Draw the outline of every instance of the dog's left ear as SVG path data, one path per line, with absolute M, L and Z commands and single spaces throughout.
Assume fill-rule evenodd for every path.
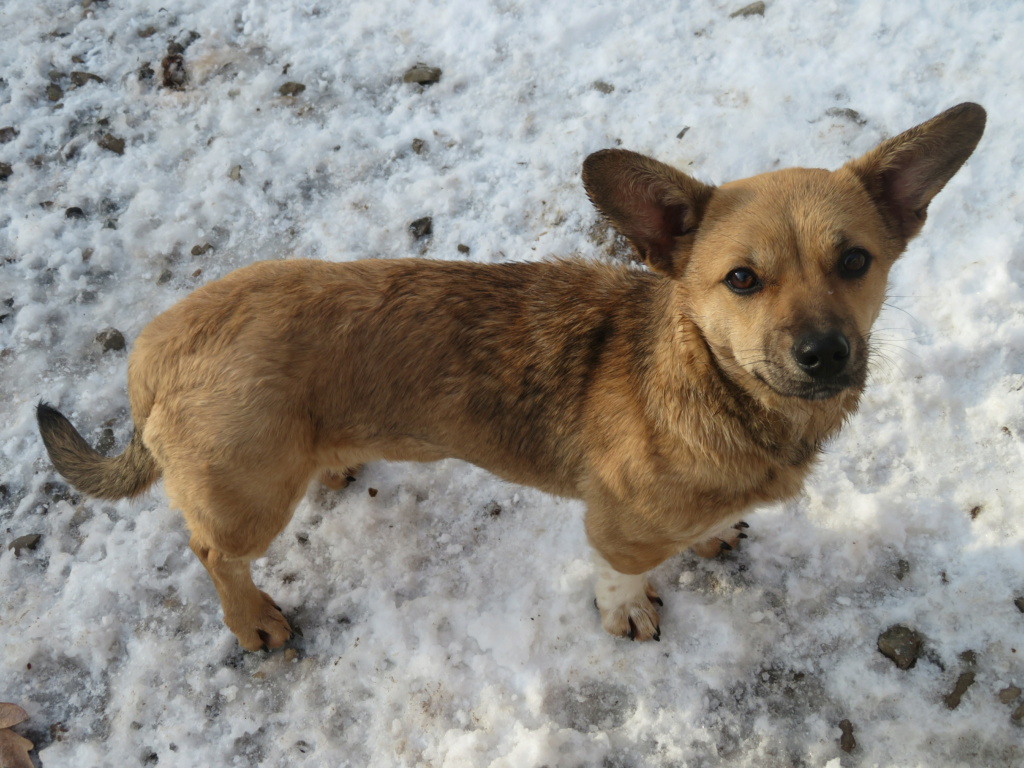
M 973 152 L 983 133 L 986 121 L 986 112 L 980 105 L 964 103 L 945 111 L 932 119 L 884 142 L 861 157 L 846 164 L 843 169 L 851 171 L 860 179 L 904 242 L 917 235 L 925 221 L 928 204 Z
M 655 271 L 670 277 L 679 276 L 707 203 L 714 189 L 665 164 L 639 154 L 625 150 L 609 149 L 591 154 L 584 162 L 582 175 L 585 189 L 593 204 L 635 247 L 642 261 Z

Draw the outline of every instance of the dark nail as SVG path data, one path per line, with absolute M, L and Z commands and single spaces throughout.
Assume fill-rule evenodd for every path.
M 746 529 L 750 527 L 746 522 L 741 521 L 734 526 L 734 528 L 737 528 Z
M 733 547 L 729 544 L 728 543 L 723 541 L 721 544 L 720 549 L 723 551 L 729 551 L 733 550 Z
M 631 641 L 635 641 L 636 630 L 632 618 L 628 619 L 629 625 L 629 629 L 628 636 Z
M 660 627 L 661 626 L 657 627 L 654 635 L 653 636 L 653 640 L 657 641 L 655 642 L 660 642 Z
M 352 476 L 348 475 L 345 478 L 348 483 L 356 482 L 356 478 Z
M 650 598 L 651 602 L 658 605 L 659 606 L 664 606 L 663 600 L 659 597 L 655 596 Z
M 737 538 L 740 539 L 744 539 L 748 538 L 747 534 L 741 532 L 737 534 Z

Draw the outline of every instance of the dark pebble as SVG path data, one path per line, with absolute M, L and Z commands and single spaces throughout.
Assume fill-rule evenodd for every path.
M 85 219 L 85 213 L 82 208 L 76 206 L 74 207 L 70 207 L 65 210 L 65 218 L 70 219 Z
M 856 741 L 853 732 L 854 728 L 850 720 L 844 719 L 839 724 L 839 728 L 841 729 L 840 746 L 843 751 L 850 754 L 856 747 Z
M 415 239 L 420 239 L 428 236 L 432 234 L 432 218 L 428 216 L 420 218 L 412 222 L 409 226 L 409 230 L 413 235 Z
M 149 26 L 145 28 L 138 30 L 137 35 L 140 38 L 148 38 L 154 35 L 158 30 L 153 26 Z
M 279 87 L 279 93 L 283 96 L 296 96 L 305 91 L 306 87 L 304 84 L 297 82 L 288 82 Z
M 18 130 L 12 126 L 8 126 L 6 127 L 0 128 L 0 144 L 10 142 L 19 135 Z
M 183 55 L 179 52 L 172 52 L 165 56 L 161 62 L 162 78 L 161 82 L 163 87 L 175 90 L 182 90 L 187 80 L 187 72 Z
M 122 333 L 114 328 L 106 328 L 97 334 L 95 341 L 101 345 L 105 351 L 119 351 L 125 349 L 126 343 Z
M 8 544 L 8 549 L 13 550 L 16 557 L 19 556 L 22 549 L 26 549 L 33 552 L 36 549 L 41 538 L 41 534 L 29 534 L 15 539 Z
M 413 150 L 416 154 L 422 154 L 427 148 L 427 142 L 419 138 L 414 138 L 411 145 Z
M 403 81 L 407 83 L 413 83 L 423 85 L 431 85 L 440 81 L 442 74 L 441 68 L 432 67 L 422 63 L 417 64 L 405 72 L 403 76 Z
M 97 140 L 97 144 L 101 147 L 120 155 L 124 154 L 125 144 L 125 140 L 110 133 L 105 133 Z
M 196 256 L 204 255 L 208 252 L 213 249 L 212 245 L 208 243 L 194 245 L 191 251 L 191 255 Z
M 470 253 L 470 247 L 460 243 L 457 247 L 458 252 L 465 255 Z
M 0 181 L 6 180 L 8 178 L 13 174 L 13 170 L 11 165 L 7 163 L 0 162 Z
M 56 102 L 60 100 L 63 96 L 63 91 L 61 87 L 54 83 L 52 83 L 46 87 L 46 95 L 49 101 Z
M 766 9 L 765 3 L 760 0 L 750 4 L 730 14 L 730 18 L 743 17 L 757 15 L 763 16 Z
M 147 63 L 140 68 L 138 72 L 138 80 L 143 81 L 152 80 L 155 75 L 155 73 L 151 66 Z
M 976 675 L 974 671 L 968 671 L 961 674 L 956 681 L 953 691 L 944 698 L 944 702 L 948 710 L 953 710 L 958 707 L 965 692 L 974 684 Z
M 1014 599 L 1014 603 L 1018 610 L 1022 613 L 1024 613 L 1024 597 L 1018 597 Z
M 92 81 L 101 83 L 105 81 L 100 77 L 92 73 L 81 71 L 74 71 L 70 73 L 70 78 L 74 85 L 81 87 Z
M 923 638 L 919 633 L 902 625 L 894 625 L 881 634 L 878 639 L 878 650 L 897 665 L 900 669 L 905 670 L 913 667 L 921 653 L 923 645 Z
M 374 488 L 368 488 L 368 493 L 370 497 L 376 497 L 378 494 L 378 489 Z
M 598 80 L 593 82 L 591 86 L 593 89 L 605 94 L 610 94 L 615 90 L 615 86 L 605 81 Z

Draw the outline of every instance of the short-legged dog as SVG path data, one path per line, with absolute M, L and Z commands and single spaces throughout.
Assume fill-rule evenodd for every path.
M 738 520 L 751 506 L 789 498 L 799 491 L 822 445 L 855 410 L 867 377 L 872 324 L 881 309 L 889 268 L 924 224 L 928 204 L 971 154 L 984 131 L 985 110 L 966 102 L 904 133 L 836 170 L 787 169 L 713 187 L 652 159 L 620 149 L 597 152 L 584 161 L 583 182 L 593 203 L 634 246 L 646 268 L 575 260 L 490 265 L 407 259 L 332 263 L 292 260 L 257 263 L 204 286 L 152 321 L 138 337 L 130 359 L 128 385 L 135 432 L 125 452 L 109 459 L 93 450 L 58 411 L 40 403 L 37 419 L 49 454 L 58 471 L 83 493 L 113 499 L 139 494 L 162 475 L 170 501 L 184 512 L 194 550 L 220 594 L 225 621 L 245 649 L 281 646 L 292 632 L 280 609 L 251 580 L 250 564 L 286 525 L 311 478 L 334 483 L 367 461 L 465 459 L 511 481 L 586 501 L 586 532 L 597 554 L 597 602 L 606 631 L 639 640 L 659 639 L 658 596 L 644 574 L 688 546 L 709 557 L 742 536 Z

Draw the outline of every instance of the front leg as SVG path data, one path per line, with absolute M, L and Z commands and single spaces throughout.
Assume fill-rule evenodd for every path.
M 585 522 L 588 538 L 595 550 L 596 582 L 596 602 L 604 629 L 612 635 L 638 640 L 661 640 L 658 609 L 663 603 L 649 582 L 646 573 L 679 551 L 680 547 L 667 535 L 651 526 L 648 518 L 627 506 L 606 497 L 598 499 L 592 497 L 589 502 Z

